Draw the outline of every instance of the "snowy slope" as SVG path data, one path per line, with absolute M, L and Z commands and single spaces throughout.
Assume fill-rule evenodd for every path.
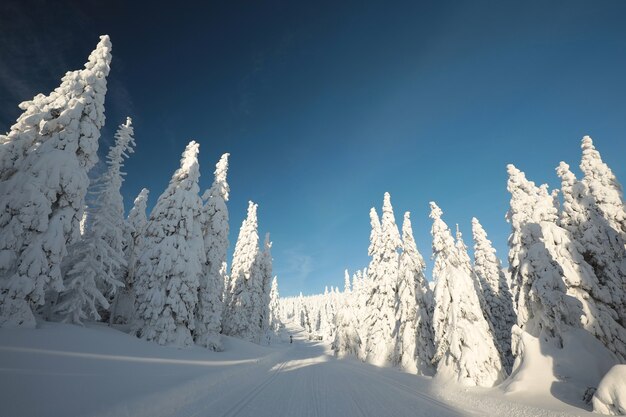
M 587 415 L 585 411 L 557 402 L 551 404 L 551 411 L 519 403 L 520 397 L 512 401 L 499 389 L 462 389 L 453 385 L 437 387 L 430 378 L 403 373 L 391 368 L 379 368 L 350 359 L 335 360 L 326 344 L 308 341 L 293 327 L 287 327 L 294 336 L 294 344 L 283 342 L 270 347 L 263 347 L 228 337 L 224 338 L 225 351 L 219 353 L 196 347 L 181 349 L 160 346 L 140 340 L 99 324 L 84 328 L 77 326 L 42 322 L 38 330 L 18 329 L 0 329 L 0 400 L 2 416 L 44 417 L 51 416 L 131 416 L 135 417 L 182 416 L 349 416 L 534 416 Z

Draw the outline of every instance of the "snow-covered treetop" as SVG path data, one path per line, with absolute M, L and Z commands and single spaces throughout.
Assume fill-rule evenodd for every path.
M 108 35 L 100 35 L 100 41 L 88 57 L 88 61 L 85 65 L 85 69 L 90 70 L 97 77 L 107 77 L 110 69 L 112 43 Z
M 172 179 L 182 181 L 180 180 L 188 179 L 192 181 L 197 181 L 200 175 L 198 159 L 197 158 L 199 151 L 199 142 L 191 141 L 186 147 L 182 155 L 179 169 L 174 174 Z
M 138 225 L 144 225 L 147 221 L 146 214 L 147 202 L 149 194 L 149 190 L 147 188 L 143 188 L 137 196 L 134 201 L 133 206 L 129 213 L 128 218 L 129 225 L 134 228 Z
M 368 255 L 373 256 L 379 249 L 381 237 L 381 226 L 379 218 L 375 208 L 371 208 L 370 213 L 370 221 L 372 230 L 370 236 L 370 245 L 368 249 Z
M 431 211 L 429 216 L 433 221 L 431 232 L 433 239 L 432 243 L 433 253 L 433 258 L 435 261 L 433 272 L 433 276 L 437 276 L 439 272 L 446 268 L 446 263 L 450 262 L 455 266 L 459 266 L 459 261 L 456 255 L 451 252 L 455 247 L 455 243 L 447 224 L 440 218 L 443 214 L 442 210 L 437 205 L 435 202 L 430 202 Z
M 402 227 L 402 232 L 403 252 L 408 255 L 408 259 L 413 260 L 418 260 L 419 264 L 417 266 L 418 269 L 424 270 L 426 265 L 424 260 L 417 248 L 413 233 L 411 220 L 410 219 L 410 212 L 406 211 L 404 215 Z
M 19 108 L 24 110 L 6 136 L 0 135 L 0 142 L 4 145 L 0 152 L 0 179 L 3 179 L 15 169 L 27 155 L 32 146 L 38 146 L 40 152 L 47 152 L 56 148 L 76 152 L 81 166 L 89 170 L 97 161 L 98 138 L 105 121 L 104 110 L 104 103 L 107 86 L 106 78 L 110 70 L 112 44 L 108 36 L 103 35 L 95 49 L 90 54 L 87 62 L 82 70 L 67 72 L 62 79 L 61 85 L 47 96 L 39 94 L 31 100 L 20 103 Z
M 481 252 L 489 254 L 495 254 L 496 252 L 492 245 L 492 242 L 488 238 L 486 233 L 484 229 L 477 218 L 473 216 L 472 221 L 472 226 L 473 238 L 477 246 L 481 248 Z
M 133 208 L 143 209 L 145 211 L 149 194 L 149 190 L 147 188 L 143 188 L 137 196 L 134 201 L 134 206 Z
M 132 119 L 127 116 L 126 123 L 119 126 L 114 137 L 116 140 L 115 145 L 111 147 L 106 158 L 110 166 L 121 164 L 123 158 L 128 158 L 129 154 L 134 152 L 135 141 L 134 138 L 134 129 L 132 125 Z
M 570 167 L 567 163 L 561 161 L 556 169 L 557 175 L 561 178 L 562 182 L 562 188 L 565 192 L 565 188 L 571 186 L 577 182 L 575 175 L 571 172 Z
M 458 224 L 456 224 L 456 233 L 455 246 L 457 251 L 457 255 L 459 260 L 461 264 L 467 271 L 467 272 L 471 274 L 472 269 L 471 265 L 471 261 L 469 257 L 467 244 L 465 244 Z
M 204 197 L 202 198 L 206 200 L 212 196 L 215 197 L 219 196 L 225 201 L 229 201 L 229 186 L 227 182 L 228 160 L 230 154 L 225 152 L 221 157 L 217 163 L 216 168 L 214 172 L 214 181 L 210 189 L 206 191 Z
M 257 230 L 258 226 L 257 213 L 257 205 L 250 200 L 247 211 L 247 216 L 242 223 L 233 256 L 233 263 L 231 269 L 232 285 L 241 285 L 238 281 L 242 275 L 246 280 L 250 279 L 250 275 L 254 261 L 255 263 L 259 249 L 258 245 L 259 239 Z
M 582 153 L 582 157 L 580 167 L 587 178 L 599 181 L 604 185 L 610 185 L 612 186 L 621 193 L 621 186 L 616 180 L 614 175 L 608 165 L 604 163 L 599 152 L 594 147 L 592 138 L 588 136 L 584 136 L 581 143 Z
M 501 287 L 507 288 L 509 283 L 506 283 L 506 279 L 503 273 L 500 261 L 496 256 L 496 252 L 484 229 L 477 218 L 472 218 L 472 230 L 474 245 L 474 270 L 478 277 L 481 281 L 481 285 L 488 284 L 489 290 L 496 294 L 500 291 Z
M 349 270 L 345 269 L 344 274 L 344 291 L 345 293 L 349 293 L 351 290 L 350 280 L 350 276 L 348 271 Z
M 556 169 L 557 174 L 561 180 L 561 186 L 563 193 L 564 200 L 563 209 L 561 213 L 561 222 L 569 224 L 570 223 L 577 224 L 585 219 L 574 219 L 573 216 L 579 216 L 583 214 L 579 212 L 588 208 L 590 202 L 587 202 L 587 191 L 584 183 L 578 181 L 574 173 L 570 171 L 570 166 L 566 163 L 562 161 Z M 578 207 L 583 204 L 584 208 Z M 570 220 L 565 220 L 567 218 Z
M 626 237 L 626 208 L 624 204 L 622 188 L 612 171 L 602 160 L 600 154 L 595 148 L 592 140 L 589 136 L 585 136 L 582 141 L 582 157 L 580 167 L 584 174 L 584 178 L 582 180 L 589 190 L 600 210 L 612 226 Z
M 247 211 L 247 216 L 246 221 L 250 227 L 254 227 L 255 231 L 257 228 L 258 224 L 257 215 L 257 211 L 258 205 L 254 203 L 250 200 L 249 203 Z
M 384 199 L 382 212 L 381 229 L 382 234 L 381 241 L 386 245 L 390 245 L 389 250 L 396 250 L 402 247 L 402 243 L 400 239 L 400 235 L 396 225 L 393 210 L 391 203 L 390 195 L 387 191 L 384 195 Z
M 555 197 L 549 193 L 547 185 L 537 187 L 534 182 L 527 180 L 524 173 L 511 164 L 507 165 L 508 176 L 507 189 L 511 194 L 511 203 L 509 212 L 507 214 L 507 219 L 517 231 L 523 225 L 530 222 L 537 223 L 543 221 L 555 222 L 558 214 L 557 207 L 555 207 Z

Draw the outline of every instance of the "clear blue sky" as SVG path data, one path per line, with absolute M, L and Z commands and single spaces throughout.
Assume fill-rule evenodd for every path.
M 342 285 L 344 267 L 352 271 L 368 264 L 369 207 L 381 207 L 384 192 L 389 190 L 399 224 L 405 210 L 411 211 L 417 245 L 427 259 L 430 255 L 428 201 L 438 201 L 451 228 L 457 222 L 471 245 L 471 216 L 479 217 L 503 260 L 506 256 L 506 240 L 510 229 L 504 218 L 509 198 L 506 188 L 506 163 L 514 163 L 535 181 L 559 185 L 554 169 L 562 159 L 576 167 L 580 158 L 579 141 L 588 133 L 621 181 L 626 180 L 626 1 L 563 1 L 301 2 L 210 2 L 194 6 L 184 2 L 130 2 L 6 1 L 0 2 L 0 131 L 6 131 L 20 113 L 17 103 L 54 88 L 65 71 L 80 68 L 101 34 L 110 34 L 114 50 L 101 152 L 105 152 L 116 126 L 129 114 L 135 121 L 137 151 L 127 163 L 128 177 L 122 190 L 128 206 L 142 186 L 151 189 L 151 205 L 165 187 L 188 140 L 197 139 L 201 145 L 202 189 L 210 185 L 215 162 L 223 152 L 231 152 L 230 179 L 231 253 L 249 199 L 258 203 L 261 233 L 272 232 L 274 265 L 283 295 L 321 292 L 325 284 Z

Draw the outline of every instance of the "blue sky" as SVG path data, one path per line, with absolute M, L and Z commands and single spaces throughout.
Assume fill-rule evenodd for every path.
M 430 256 L 428 201 L 438 202 L 450 227 L 459 222 L 467 243 L 471 243 L 471 216 L 479 217 L 503 260 L 510 227 L 504 220 L 509 198 L 506 188 L 506 163 L 514 163 L 533 180 L 559 187 L 554 169 L 562 159 L 576 168 L 580 158 L 579 140 L 588 133 L 621 181 L 626 179 L 626 1 L 587 1 L 277 2 L 207 2 L 200 6 L 181 3 L 34 1 L 8 1 L 0 3 L 0 131 L 6 131 L 20 113 L 17 104 L 40 92 L 52 91 L 65 71 L 80 68 L 101 34 L 110 34 L 114 49 L 101 151 L 105 152 L 117 125 L 129 114 L 134 120 L 138 148 L 127 164 L 128 175 L 123 190 L 127 205 L 144 185 L 151 190 L 151 205 L 166 186 L 186 143 L 193 138 L 201 143 L 202 189 L 210 186 L 214 164 L 222 153 L 231 152 L 230 177 L 231 253 L 249 199 L 258 203 L 261 233 L 272 232 L 274 265 L 283 295 L 322 292 L 325 285 L 342 285 L 344 267 L 352 271 L 368 264 L 369 207 L 381 207 L 384 192 L 389 190 L 399 224 L 404 211 L 411 211 L 416 241 L 425 258 Z

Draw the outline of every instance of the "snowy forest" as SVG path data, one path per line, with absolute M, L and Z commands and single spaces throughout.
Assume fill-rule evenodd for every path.
M 164 345 L 188 346 L 194 343 L 215 350 L 221 350 L 220 333 L 259 343 L 271 339 L 273 330 L 278 328 L 276 313 L 269 308 L 276 307 L 278 296 L 276 277 L 272 277 L 271 243 L 268 234 L 261 249 L 258 233 L 257 205 L 251 202 L 241 227 L 229 273 L 227 267 L 229 216 L 226 203 L 229 197 L 227 175 L 229 154 L 224 154 L 216 165 L 213 185 L 201 195 L 198 183 L 200 172 L 198 161 L 199 143 L 191 141 L 181 155 L 180 166 L 148 215 L 146 211 L 149 189 L 141 190 L 126 218 L 120 191 L 124 177 L 123 164 L 135 150 L 134 131 L 130 116 L 117 130 L 114 143 L 106 155 L 106 171 L 90 180 L 89 173 L 96 163 L 100 132 L 105 121 L 104 106 L 113 47 L 108 36 L 102 36 L 96 48 L 90 55 L 84 69 L 67 73 L 58 88 L 47 96 L 40 94 L 19 106 L 24 111 L 6 136 L 0 136 L 0 196 L 3 209 L 0 220 L 0 324 L 4 327 L 36 327 L 36 315 L 46 320 L 80 324 L 85 320 L 105 321 L 114 324 L 127 324 L 138 337 Z
M 479 219 L 472 218 L 472 254 L 457 226 L 454 234 L 436 202 L 430 202 L 433 270 L 430 276 L 415 240 L 409 211 L 398 228 L 389 192 L 384 194 L 381 214 L 373 207 L 369 213 L 371 228 L 368 266 L 351 274 L 346 269 L 344 288 L 328 287 L 323 294 L 280 298 L 277 279 L 273 274 L 270 236 L 260 241 L 256 203 L 250 202 L 236 242 L 232 259 L 228 262 L 229 209 L 228 152 L 216 162 L 212 187 L 200 192 L 199 142 L 189 142 L 168 185 L 148 213 L 148 189 L 141 190 L 126 216 L 121 190 L 125 175 L 123 163 L 135 153 L 135 133 L 130 116 L 120 124 L 105 158 L 106 169 L 94 178 L 101 130 L 105 122 L 105 100 L 113 47 L 109 37 L 103 35 L 82 69 L 66 73 L 59 87 L 48 95 L 41 94 L 19 105 L 23 113 L 0 140 L 0 327 L 34 329 L 45 323 L 103 323 L 156 345 L 226 351 L 223 340 L 240 339 L 257 345 L 290 344 L 302 331 L 303 341 L 326 343 L 338 361 L 357 361 L 464 387 L 482 387 L 523 394 L 546 393 L 580 400 L 601 414 L 626 414 L 626 267 L 626 210 L 621 185 L 588 136 L 583 137 L 580 180 L 563 161 L 556 168 L 561 190 L 533 183 L 515 165 L 507 165 L 510 207 L 506 217 L 511 227 L 507 265 L 503 266 Z
M 375 208 L 370 210 L 371 228 L 368 266 L 350 276 L 346 269 L 344 289 L 332 288 L 319 295 L 281 299 L 281 307 L 286 319 L 294 320 L 310 334 L 331 341 L 334 354 L 340 357 L 351 356 L 378 366 L 394 366 L 411 373 L 452 380 L 466 386 L 492 387 L 498 385 L 515 390 L 531 388 L 525 385 L 558 377 L 581 398 L 592 402 L 595 411 L 609 414 L 626 412 L 624 400 L 626 344 L 626 208 L 620 183 L 602 159 L 589 136 L 582 138 L 581 179 L 577 179 L 567 163 L 561 162 L 556 169 L 562 189 L 549 191 L 547 184 L 538 186 L 511 163 L 507 167 L 510 208 L 505 217 L 511 226 L 507 269 L 503 268 L 485 231 L 477 218 L 472 218 L 473 262 L 458 226 L 454 235 L 442 218 L 443 212 L 434 201 L 430 203 L 433 269 L 431 279 L 426 278 L 424 259 L 416 247 L 409 212 L 405 212 L 400 232 L 396 223 L 389 193 L 384 194 L 381 218 Z M 540 358 L 547 355 L 554 357 L 557 370 L 543 368 Z M 594 387 L 593 376 L 610 373 L 606 381 Z M 587 374 L 587 378 L 570 378 L 571 373 Z

